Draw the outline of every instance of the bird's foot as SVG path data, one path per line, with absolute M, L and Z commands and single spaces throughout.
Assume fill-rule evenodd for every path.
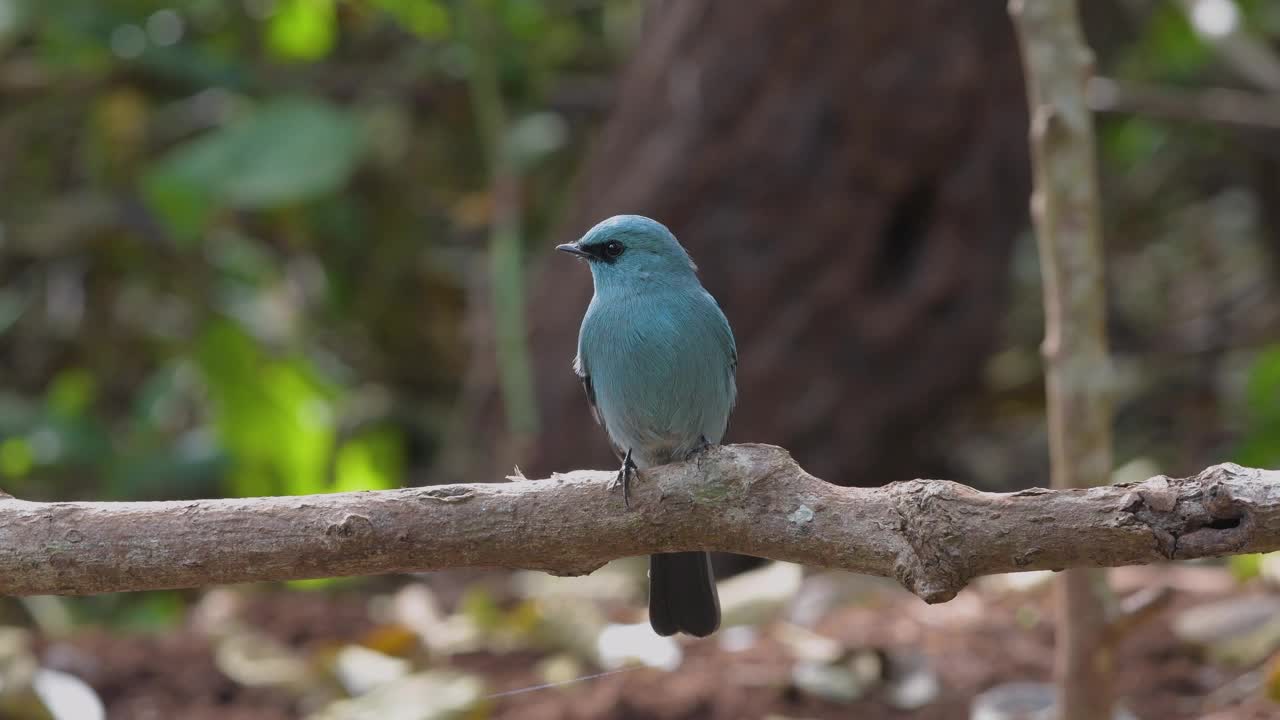
M 611 484 L 611 490 L 620 485 L 623 493 L 624 507 L 629 510 L 629 486 L 632 474 L 638 469 L 631 458 L 631 450 L 627 450 L 623 463 L 614 480 Z

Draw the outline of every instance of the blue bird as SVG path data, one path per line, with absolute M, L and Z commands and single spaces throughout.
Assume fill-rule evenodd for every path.
M 602 221 L 574 243 L 560 245 L 556 248 L 589 262 L 595 291 L 582 323 L 574 369 L 581 378 L 591 410 L 623 464 L 616 481 L 622 485 L 624 503 L 629 505 L 628 485 L 632 471 L 683 460 L 722 439 L 736 396 L 737 345 L 724 313 L 699 281 L 693 261 L 668 228 L 650 218 L 625 214 Z M 649 619 L 654 631 L 665 637 L 680 631 L 703 638 L 718 629 L 720 610 L 709 553 L 697 551 L 651 555 L 649 577 Z

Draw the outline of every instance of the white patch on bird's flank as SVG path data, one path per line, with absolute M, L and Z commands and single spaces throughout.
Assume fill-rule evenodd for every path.
M 815 515 L 814 511 L 806 505 L 801 504 L 788 518 L 790 522 L 798 526 L 803 526 L 813 521 Z

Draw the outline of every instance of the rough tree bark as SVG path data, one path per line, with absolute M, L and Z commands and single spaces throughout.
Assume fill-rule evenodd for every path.
M 1045 360 L 1052 487 L 1061 489 L 1107 485 L 1112 471 L 1110 389 L 1111 375 L 1107 349 L 1104 268 L 1092 114 L 1086 100 L 1086 86 L 1093 73 L 1093 56 L 1083 38 L 1075 0 L 1011 0 L 1009 6 L 1021 43 L 1031 112 L 1030 141 L 1035 187 L 1031 203 L 1040 254 L 1045 312 L 1045 338 L 1041 349 Z M 1112 660 L 1108 632 L 1108 597 L 1104 574 L 1091 568 L 1065 571 L 1056 584 L 1057 613 L 1055 678 L 1059 689 L 1056 708 L 1058 720 L 1096 720 L 1113 717 Z
M 927 602 L 948 601 L 975 576 L 1008 571 L 1136 564 L 1280 549 L 1280 473 L 1219 464 L 1189 478 L 1154 477 L 1140 483 L 1084 489 L 984 493 L 946 480 L 912 480 L 872 489 L 840 487 L 806 473 L 785 450 L 765 444 L 715 447 L 691 461 L 643 471 L 633 484 L 630 510 L 625 510 L 611 472 L 578 471 L 546 479 L 306 496 L 162 502 L 27 502 L 0 494 L 0 595 L 78 594 L 465 567 L 529 568 L 564 575 L 588 573 L 614 558 L 680 550 L 722 550 L 896 578 Z
M 960 393 L 976 387 L 1002 313 L 1010 242 L 1025 224 L 1026 150 L 1022 137 L 1026 113 L 1016 45 L 1001 0 L 907 0 L 895 3 L 769 0 L 655 2 L 632 61 L 621 78 L 615 107 L 588 161 L 560 240 L 570 239 L 615 212 L 648 214 L 669 225 L 696 258 L 705 284 L 723 305 L 739 340 L 741 397 L 730 424 L 729 439 L 772 442 L 790 448 L 807 467 L 838 482 L 865 485 L 943 471 L 930 463 L 931 430 Z M 455 465 L 451 479 L 508 471 L 514 462 L 533 473 L 614 462 L 568 367 L 591 289 L 589 276 L 575 263 L 548 256 L 530 301 L 532 344 L 542 431 L 514 453 L 493 452 L 504 419 L 496 392 L 479 398 L 479 419 L 459 440 L 473 440 L 475 462 Z

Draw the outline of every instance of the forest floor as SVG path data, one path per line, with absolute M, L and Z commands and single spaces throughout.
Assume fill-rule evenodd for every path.
M 931 607 L 876 579 L 860 589 L 855 603 L 837 599 L 820 608 L 806 629 L 772 619 L 747 628 L 726 628 L 711 639 L 679 642 L 682 661 L 674 672 L 636 666 L 606 676 L 537 689 L 555 675 L 545 660 L 575 643 L 517 640 L 424 655 L 395 633 L 384 602 L 372 602 L 370 591 L 289 591 L 259 588 L 243 594 L 233 610 L 194 609 L 178 629 L 146 634 L 84 629 L 57 640 L 39 639 L 35 647 L 44 667 L 76 674 L 96 690 L 112 719 L 277 720 L 306 716 L 315 705 L 317 674 L 307 671 L 345 645 L 361 644 L 395 656 L 413 657 L 415 667 L 447 668 L 482 681 L 484 708 L 464 717 L 531 720 L 559 718 L 802 719 L 867 718 L 968 719 L 974 695 L 1001 683 L 1047 679 L 1053 658 L 1049 592 L 1043 583 L 1021 588 L 981 583 L 949 603 Z M 1250 602 L 1277 602 L 1263 587 L 1242 587 L 1225 568 L 1206 566 L 1126 568 L 1111 574 L 1119 596 L 1161 584 L 1173 590 L 1167 605 L 1131 632 L 1119 647 L 1114 676 L 1127 707 L 1141 720 L 1280 718 L 1280 706 L 1265 697 L 1268 660 L 1279 640 L 1239 645 L 1267 634 L 1248 621 Z M 478 576 L 487 588 L 510 585 L 495 574 L 446 574 L 422 579 L 442 606 L 458 606 Z M 260 639 L 260 648 L 237 654 L 226 645 L 227 632 L 209 632 L 209 615 L 235 615 L 234 625 Z M 274 651 L 305 659 L 300 679 L 269 681 Z M 800 680 L 798 657 L 826 657 L 812 667 L 841 668 L 836 672 L 811 672 Z M 570 678 L 601 672 L 590 661 L 567 662 Z M 376 715 L 382 720 L 422 716 L 391 711 Z M 509 607 L 517 601 L 500 597 L 494 606 Z M 1188 634 L 1208 637 L 1202 644 L 1186 639 Z M 1253 614 L 1264 625 L 1267 612 Z

